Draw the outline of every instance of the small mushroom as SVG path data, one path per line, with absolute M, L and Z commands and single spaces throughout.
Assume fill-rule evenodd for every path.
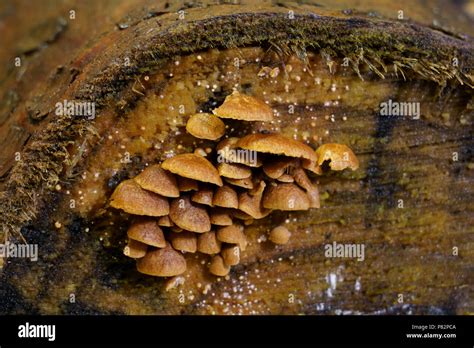
M 186 268 L 186 261 L 182 254 L 173 249 L 168 242 L 165 248 L 148 251 L 146 255 L 142 258 L 138 259 L 137 264 L 137 270 L 142 273 L 153 276 L 168 277 L 179 275 L 185 272 Z
M 147 251 L 148 246 L 145 244 L 135 240 L 129 238 L 127 246 L 125 246 L 124 251 L 123 250 L 125 256 L 136 259 L 144 257 Z
M 169 204 L 167 198 L 161 196 L 155 193 L 142 189 L 134 180 L 130 179 L 131 180 L 126 180 L 120 183 L 114 191 L 111 197 L 110 206 L 119 209 L 121 209 L 130 214 L 152 216 L 161 216 L 168 215 L 169 211 Z
M 252 182 L 252 177 L 248 177 L 250 178 L 240 179 L 236 179 L 224 178 L 225 181 L 230 184 L 247 189 L 253 189 L 254 187 L 253 180 Z
M 170 213 L 169 215 L 174 224 L 183 229 L 189 231 L 201 233 L 210 231 L 211 227 L 209 216 L 205 208 L 194 203 L 192 203 L 187 195 L 183 195 L 182 197 L 174 199 L 173 200 L 170 207 Z
M 285 155 L 290 157 L 303 158 L 313 161 L 317 161 L 317 156 L 314 150 L 307 145 L 296 140 L 288 138 L 279 134 L 264 134 L 258 133 L 256 134 L 252 134 L 242 137 L 236 144 L 236 146 L 245 149 L 259 152 L 268 153 L 279 155 Z
M 170 241 L 174 249 L 177 250 L 191 253 L 195 253 L 197 249 L 197 239 L 196 234 L 190 232 L 184 231 L 180 233 L 170 233 L 169 236 Z
M 235 246 L 228 246 L 222 249 L 221 254 L 222 257 L 226 265 L 231 266 L 237 265 L 240 261 L 240 251 L 239 247 L 234 245 Z
M 320 204 L 319 191 L 316 185 L 313 184 L 308 177 L 305 172 L 302 168 L 298 168 L 294 170 L 293 175 L 296 182 L 299 186 L 306 190 L 310 203 L 310 208 L 320 208 Z
M 225 185 L 218 188 L 217 189 L 214 194 L 212 202 L 214 206 L 217 206 L 227 208 L 238 208 L 238 197 L 236 191 L 229 186 Z
M 217 239 L 216 234 L 214 231 L 210 231 L 199 235 L 197 239 L 197 250 L 202 253 L 211 255 L 219 253 L 221 250 L 221 242 Z
M 273 243 L 283 245 L 283 244 L 287 244 L 291 235 L 291 232 L 284 226 L 278 226 L 274 228 L 273 228 L 270 233 L 269 238 Z
M 168 227 L 172 227 L 174 225 L 169 216 L 163 216 L 158 219 L 158 224 L 159 226 Z
M 196 138 L 212 140 L 217 140 L 224 135 L 225 131 L 225 126 L 224 122 L 213 114 L 203 113 L 199 113 L 190 117 L 186 125 L 186 130 Z
M 221 226 L 227 226 L 232 225 L 232 219 L 230 215 L 224 210 L 216 209 L 212 209 L 210 213 L 210 218 L 211 224 Z
M 158 248 L 162 248 L 166 246 L 165 236 L 164 238 L 163 232 L 155 219 L 147 218 L 137 218 L 128 229 L 127 234 L 129 238 Z
M 245 165 L 249 167 L 260 167 L 262 164 L 262 162 L 257 153 L 258 152 L 239 149 L 236 145 L 240 138 L 234 137 L 230 137 L 225 139 L 218 143 L 216 147 L 217 157 L 217 163 L 225 163 L 223 162 L 231 163 L 236 163 Z
M 221 118 L 228 118 L 249 121 L 269 121 L 273 120 L 273 111 L 266 103 L 251 96 L 242 94 L 235 90 L 232 94 L 227 96 L 221 106 L 213 110 L 214 114 Z
M 230 266 L 225 265 L 223 258 L 219 255 L 216 255 L 212 257 L 211 262 L 209 268 L 210 273 L 211 273 L 217 276 L 226 276 L 230 271 Z
M 339 171 L 348 168 L 352 170 L 357 170 L 359 166 L 359 162 L 357 158 L 351 149 L 347 146 L 342 144 L 328 143 L 320 146 L 315 152 L 318 158 L 317 161 L 316 173 L 322 173 L 321 165 L 326 161 L 329 161 L 329 167 L 333 170 Z
M 277 179 L 286 174 L 290 174 L 293 169 L 299 167 L 300 163 L 299 159 L 293 158 L 284 157 L 265 163 L 263 166 L 263 170 L 265 174 L 269 177 L 273 179 Z
M 270 214 L 271 210 L 265 209 L 262 205 L 262 198 L 264 189 L 266 185 L 262 179 L 259 184 L 259 185 L 252 194 L 248 192 L 244 192 L 239 195 L 239 201 L 238 208 L 242 211 L 247 214 L 252 218 L 256 219 L 260 219 Z
M 294 182 L 294 178 L 290 175 L 288 174 L 284 174 L 278 178 L 277 177 L 277 181 L 285 183 L 290 183 Z
M 150 166 L 145 169 L 138 175 L 134 179 L 143 189 L 148 190 L 166 197 L 179 197 L 179 192 L 177 183 L 175 178 L 173 174 L 169 172 L 162 169 L 160 165 L 156 164 Z
M 297 185 L 293 184 L 285 184 L 272 185 L 266 189 L 264 193 L 262 202 L 264 208 L 276 210 L 292 211 L 299 210 L 308 210 L 310 205 L 309 199 L 304 191 L 300 189 Z
M 306 174 L 304 170 L 301 168 L 297 168 L 292 173 L 297 184 L 301 187 L 307 191 L 311 189 L 313 184 Z
M 238 244 L 243 252 L 246 248 L 247 244 L 247 239 L 243 231 L 243 226 L 236 224 L 232 224 L 234 225 L 222 227 L 217 230 L 217 239 L 222 242 L 232 244 Z
M 203 186 L 205 187 L 200 187 L 198 191 L 193 193 L 191 197 L 191 200 L 196 203 L 212 206 L 213 194 L 213 189 L 207 186 Z
M 201 156 L 190 153 L 180 154 L 165 160 L 162 164 L 162 168 L 168 170 L 173 173 L 181 176 L 203 182 L 207 182 L 221 186 L 223 185 L 222 180 L 216 168 L 208 160 Z
M 195 180 L 184 177 L 178 177 L 178 184 L 179 190 L 180 192 L 197 191 L 198 189 L 198 184 Z
M 236 163 L 228 163 L 224 162 L 219 164 L 217 168 L 219 173 L 222 177 L 234 179 L 245 179 L 250 177 L 252 173 L 250 168 L 246 166 Z
M 256 185 L 253 186 L 255 187 L 247 191 L 251 196 L 253 196 L 263 194 L 264 190 L 266 186 L 266 182 L 264 180 L 260 179 L 259 180 L 257 179 L 258 180 Z

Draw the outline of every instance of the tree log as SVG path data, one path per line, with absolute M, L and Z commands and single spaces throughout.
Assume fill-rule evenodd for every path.
M 473 128 L 474 48 L 472 19 L 459 2 L 428 1 L 364 2 L 355 10 L 349 2 L 309 1 L 303 4 L 287 1 L 200 2 L 174 1 L 158 3 L 143 0 L 138 2 L 116 1 L 5 1 L 0 6 L 0 34 L 5 44 L 0 56 L 0 94 L 3 100 L 0 110 L 0 209 L 3 240 L 38 244 L 40 258 L 35 263 L 27 259 L 4 259 L 0 282 L 0 314 L 438 314 L 472 314 L 474 310 Z M 187 256 L 188 266 L 183 286 L 166 291 L 166 280 L 137 273 L 134 263 L 121 254 L 131 217 L 107 206 L 109 196 L 120 181 L 137 175 L 148 163 L 156 163 L 172 153 L 191 148 L 196 140 L 182 134 L 187 117 L 196 112 L 213 110 L 235 87 L 267 101 L 278 114 L 278 132 L 306 142 L 314 149 L 324 142 L 346 143 L 353 149 L 362 164 L 357 171 L 318 176 L 322 208 L 296 213 L 275 213 L 245 229 L 251 243 L 228 278 L 217 279 L 203 270 L 204 257 Z M 92 101 L 96 107 L 94 119 L 56 114 L 58 101 Z M 365 245 L 365 259 L 325 257 L 325 246 L 335 242 Z M 383 116 L 381 106 L 389 101 L 419 103 L 421 114 Z M 275 246 L 265 239 L 272 228 L 285 222 L 292 235 L 288 245 Z M 275 131 L 264 123 L 244 125 L 232 122 L 235 131 Z M 281 73 L 274 79 L 258 77 L 258 72 L 264 67 L 278 67 Z

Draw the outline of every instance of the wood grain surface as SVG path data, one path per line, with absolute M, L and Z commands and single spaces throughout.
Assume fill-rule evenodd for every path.
M 427 1 L 371 2 L 322 1 L 305 3 L 261 1 L 232 4 L 138 1 L 47 1 L 43 2 L 5 1 L 0 6 L 0 35 L 5 42 L 0 53 L 0 137 L 0 176 L 2 237 L 39 244 L 39 261 L 4 259 L 0 282 L 0 314 L 472 314 L 474 310 L 473 100 L 474 42 L 468 3 Z M 236 135 L 252 131 L 277 131 L 308 143 L 312 147 L 331 142 L 348 144 L 362 163 L 356 172 L 345 171 L 317 177 L 322 199 L 321 209 L 292 213 L 276 213 L 245 229 L 251 243 L 228 278 L 217 279 L 207 273 L 203 256 L 187 255 L 188 269 L 184 285 L 166 292 L 166 280 L 139 274 L 122 252 L 130 216 L 108 207 L 108 198 L 119 181 L 134 176 L 148 163 L 156 163 L 172 152 L 183 152 L 195 146 L 194 138 L 182 134 L 187 117 L 194 112 L 209 111 L 236 87 L 269 102 L 278 115 L 278 125 L 230 123 Z M 94 101 L 99 106 L 95 120 L 61 118 L 54 114 L 54 104 L 67 98 Z M 388 100 L 419 102 L 421 118 L 380 115 L 380 103 Z M 325 257 L 324 246 L 333 242 L 365 245 L 365 260 Z M 265 240 L 269 230 L 282 222 L 293 232 L 289 244 L 277 247 Z M 280 67 L 281 74 L 274 80 L 256 76 L 263 66 Z M 346 68 L 341 64 L 349 52 L 362 59 Z M 297 15 L 296 22 L 286 25 L 289 11 Z M 460 68 L 447 65 L 455 56 L 460 58 Z M 406 20 L 397 20 L 399 10 L 403 8 Z M 21 57 L 21 67 L 14 66 L 14 57 Z M 132 161 L 123 163 L 124 152 L 128 152 Z M 184 105 L 187 112 L 179 114 L 179 106 Z M 132 66 L 122 64 L 129 57 Z M 186 14 L 181 22 L 179 10 Z

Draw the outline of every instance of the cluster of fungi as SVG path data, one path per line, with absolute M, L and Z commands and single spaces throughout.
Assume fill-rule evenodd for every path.
M 222 105 L 213 110 L 213 114 L 201 113 L 190 116 L 186 126 L 186 131 L 196 138 L 216 141 L 216 147 L 209 153 L 198 147 L 193 153 L 178 154 L 159 163 L 148 166 L 136 177 L 121 182 L 111 195 L 110 206 L 136 216 L 128 230 L 128 244 L 123 251 L 126 256 L 136 259 L 138 272 L 154 276 L 167 277 L 180 275 L 186 271 L 186 260 L 183 254 L 199 252 L 210 255 L 209 272 L 217 276 L 227 276 L 231 267 L 240 263 L 240 253 L 246 249 L 248 243 L 244 227 L 271 214 L 272 210 L 289 211 L 306 210 L 320 207 L 318 187 L 309 177 L 327 170 L 358 169 L 358 160 L 347 146 L 339 144 L 323 144 L 316 151 L 304 143 L 273 133 L 248 134 L 240 138 L 228 137 L 218 142 L 225 135 L 226 127 L 222 119 L 230 118 L 245 121 L 273 121 L 273 111 L 267 104 L 253 97 L 235 92 L 227 97 Z M 285 226 L 276 226 L 270 233 L 268 239 L 276 244 L 287 244 L 291 234 Z

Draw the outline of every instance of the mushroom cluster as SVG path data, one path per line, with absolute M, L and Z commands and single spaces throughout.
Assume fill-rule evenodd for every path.
M 227 118 L 245 121 L 273 121 L 273 112 L 267 104 L 250 96 L 234 92 L 211 114 L 201 113 L 191 116 L 186 125 L 187 132 L 197 138 L 216 141 L 216 147 L 209 152 L 198 148 L 192 153 L 178 154 L 158 164 L 150 165 L 134 178 L 123 181 L 115 189 L 110 200 L 110 205 L 135 216 L 128 230 L 128 243 L 124 250 L 126 256 L 136 259 L 138 272 L 154 276 L 167 277 L 183 274 L 186 269 L 185 253 L 200 253 L 210 255 L 209 272 L 217 276 L 227 276 L 231 266 L 239 264 L 241 252 L 245 251 L 248 243 L 244 227 L 269 215 L 273 210 L 288 211 L 306 210 L 320 207 L 318 187 L 308 176 L 308 172 L 321 175 L 327 169 L 338 170 L 358 168 L 358 160 L 348 146 L 337 144 L 324 144 L 315 151 L 305 144 L 278 134 L 267 133 L 248 134 L 241 138 L 227 137 L 218 142 L 225 134 L 226 126 L 222 120 Z M 284 226 L 277 226 L 270 232 L 269 240 L 276 244 L 287 244 L 291 234 Z

